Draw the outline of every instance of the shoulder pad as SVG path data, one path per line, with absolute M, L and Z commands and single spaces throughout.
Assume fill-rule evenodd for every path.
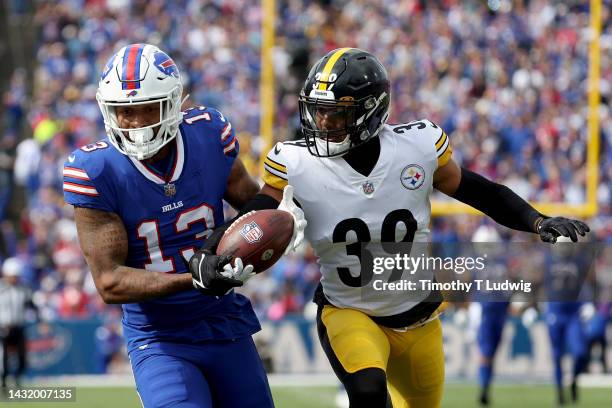
M 100 141 L 84 146 L 72 152 L 67 158 L 64 164 L 63 171 L 63 184 L 64 198 L 66 202 L 72 205 L 84 206 L 109 211 L 113 210 L 112 204 L 103 195 L 108 193 L 104 186 L 108 183 L 104 181 L 104 170 L 107 165 L 116 159 L 116 155 L 122 155 L 118 151 L 111 146 L 107 138 Z
M 412 134 L 416 137 L 420 138 L 424 138 L 426 143 L 430 143 L 434 145 L 438 162 L 438 168 L 444 165 L 450 160 L 452 153 L 452 148 L 450 144 L 450 140 L 446 133 L 437 125 L 433 122 L 427 119 L 421 119 L 406 124 L 392 125 L 393 133 L 402 134 Z
M 286 156 L 284 151 L 287 147 L 282 142 L 278 142 L 268 153 L 264 162 L 264 172 L 263 179 L 265 183 L 280 190 L 282 190 L 288 183 L 287 161 Z
M 94 178 L 98 176 L 104 167 L 104 163 L 106 160 L 108 155 L 112 154 L 116 151 L 107 138 L 81 147 L 75 150 L 69 155 L 64 163 L 64 169 L 76 169 L 87 173 L 88 177 Z
M 235 136 L 235 132 L 229 120 L 219 111 L 213 108 L 201 106 L 196 106 L 183 111 L 183 123 L 188 126 L 194 126 L 201 127 L 203 133 L 217 138 L 219 143 L 222 145 L 224 154 L 228 155 L 234 153 L 237 147 Z

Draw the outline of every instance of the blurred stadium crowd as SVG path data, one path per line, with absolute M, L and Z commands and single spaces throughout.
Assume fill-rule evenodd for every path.
M 500 1 L 326 0 L 278 0 L 274 57 L 276 93 L 274 136 L 280 141 L 298 137 L 297 95 L 309 65 L 328 51 L 341 46 L 360 47 L 376 54 L 387 68 L 392 79 L 392 124 L 427 117 L 442 126 L 450 136 L 456 162 L 506 184 L 528 200 L 577 203 L 585 201 L 587 126 L 587 93 L 589 17 L 588 6 L 538 0 L 519 2 Z M 258 2 L 243 0 L 187 0 L 167 2 L 159 0 L 66 0 L 36 2 L 35 20 L 37 33 L 36 66 L 32 95 L 28 91 L 28 74 L 22 69 L 15 70 L 2 99 L 2 134 L 0 148 L 0 259 L 16 255 L 24 265 L 23 279 L 35 290 L 35 301 L 44 320 L 80 318 L 101 315 L 111 322 L 121 318 L 118 308 L 102 304 L 78 247 L 71 207 L 63 203 L 61 167 L 69 151 L 105 136 L 95 94 L 101 68 L 112 53 L 130 42 L 156 43 L 177 62 L 190 96 L 188 103 L 214 106 L 226 114 L 238 131 L 242 156 L 252 175 L 259 175 L 258 159 L 265 145 L 259 134 L 259 90 L 262 11 Z M 313 292 L 320 275 L 310 249 L 283 259 L 269 273 L 252 280 L 246 288 L 259 315 L 275 320 L 292 313 L 301 313 Z M 599 215 L 589 221 L 599 241 L 612 241 L 611 181 L 612 175 L 612 28 L 610 16 L 604 12 L 601 42 L 600 177 L 598 191 Z M 433 226 L 433 240 L 444 242 L 466 241 L 483 221 L 476 217 L 436 217 Z M 527 239 L 504 230 L 500 232 L 505 239 Z

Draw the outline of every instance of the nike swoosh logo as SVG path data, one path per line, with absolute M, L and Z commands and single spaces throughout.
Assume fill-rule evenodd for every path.
M 73 155 L 75 154 L 71 155 L 68 157 L 68 161 L 72 163 L 73 162 L 75 161 L 75 155 Z
M 279 144 L 277 143 L 274 148 L 274 152 L 277 156 L 280 152 Z

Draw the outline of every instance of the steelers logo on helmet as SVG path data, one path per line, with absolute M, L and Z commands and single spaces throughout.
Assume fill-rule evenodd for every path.
M 376 136 L 389 116 L 390 84 L 386 70 L 373 55 L 365 51 L 353 48 L 340 48 L 329 53 L 316 63 L 311 70 L 300 93 L 299 103 L 301 127 L 310 153 L 315 156 L 322 157 L 341 156 L 353 148 Z

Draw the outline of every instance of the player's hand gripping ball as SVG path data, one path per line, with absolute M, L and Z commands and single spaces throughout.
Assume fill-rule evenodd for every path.
M 228 255 L 232 257 L 232 265 L 235 258 L 241 258 L 243 265 L 253 265 L 255 273 L 263 272 L 272 266 L 284 253 L 292 238 L 294 227 L 293 217 L 290 213 L 281 210 L 269 209 L 249 212 L 236 220 L 227 230 L 223 236 L 217 248 L 217 255 Z

